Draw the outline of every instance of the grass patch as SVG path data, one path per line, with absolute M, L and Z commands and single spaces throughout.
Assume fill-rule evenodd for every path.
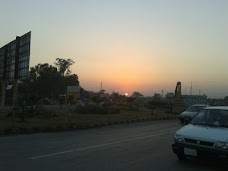
M 72 112 L 67 108 L 61 110 L 60 108 L 54 108 L 54 107 L 48 110 L 54 110 L 56 114 L 54 117 L 46 117 L 42 115 L 42 117 L 32 116 L 34 117 L 25 117 L 25 122 L 21 122 L 19 118 L 15 118 L 12 121 L 12 117 L 8 116 L 8 113 L 9 109 L 4 112 L 0 109 L 0 130 L 2 130 L 14 128 L 32 128 L 53 127 L 67 125 L 82 125 L 95 124 L 109 122 L 121 122 L 134 120 L 151 119 L 157 119 L 163 117 L 169 117 L 178 116 L 175 114 L 171 114 L 161 110 L 156 110 L 152 111 L 151 109 L 144 108 L 140 108 L 140 110 L 136 111 L 121 110 L 120 113 L 112 114 L 80 114 L 76 113 L 74 109 L 73 108 L 70 110 L 74 112 Z

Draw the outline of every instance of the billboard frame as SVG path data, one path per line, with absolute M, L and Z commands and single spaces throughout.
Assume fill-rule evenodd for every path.
M 6 88 L 8 84 L 13 85 L 13 92 L 12 103 L 13 105 L 17 105 L 18 85 L 19 80 L 20 82 L 29 77 L 29 72 L 30 51 L 31 41 L 31 31 L 30 31 L 25 34 L 21 36 L 16 36 L 16 39 L 8 43 L 0 48 L 0 72 L 1 90 L 0 105 L 3 106 L 5 105 L 5 100 Z

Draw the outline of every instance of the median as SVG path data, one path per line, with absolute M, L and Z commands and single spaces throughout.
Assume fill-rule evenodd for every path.
M 118 112 L 110 112 L 110 111 L 99 114 L 97 112 L 91 113 L 78 113 L 75 106 L 64 105 L 61 110 L 60 105 L 51 105 L 47 106 L 40 106 L 37 108 L 31 109 L 34 111 L 27 111 L 26 115 L 21 113 L 17 111 L 11 107 L 0 108 L 0 135 L 28 134 L 34 133 L 45 132 L 55 132 L 71 130 L 86 129 L 108 126 L 108 125 L 127 124 L 135 122 L 140 122 L 156 120 L 160 120 L 177 119 L 177 114 L 174 114 L 161 109 L 150 109 L 141 107 L 140 109 L 134 110 L 129 110 L 123 109 Z

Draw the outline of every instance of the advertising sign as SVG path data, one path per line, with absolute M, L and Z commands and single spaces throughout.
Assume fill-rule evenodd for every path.
M 24 35 L 20 37 L 18 36 L 17 35 L 16 39 L 0 48 L 0 80 L 5 80 L 9 83 L 12 83 L 14 79 L 15 80 L 20 80 L 20 81 L 24 79 L 28 76 L 29 72 L 30 49 L 31 33 L 32 32 L 29 32 Z

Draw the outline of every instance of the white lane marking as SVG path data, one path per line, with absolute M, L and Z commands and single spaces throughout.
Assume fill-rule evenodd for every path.
M 48 157 L 62 154 L 69 153 L 76 151 L 79 151 L 91 149 L 105 146 L 112 145 L 120 143 L 130 142 L 131 141 L 144 139 L 153 137 L 162 135 L 169 134 L 176 132 L 178 130 L 171 130 L 167 132 L 161 132 L 156 134 L 145 136 L 133 138 L 117 141 L 112 142 L 108 143 L 101 144 L 92 146 L 85 147 L 73 149 L 59 152 L 47 154 L 45 155 L 36 156 L 28 158 L 32 160 L 36 159 Z

